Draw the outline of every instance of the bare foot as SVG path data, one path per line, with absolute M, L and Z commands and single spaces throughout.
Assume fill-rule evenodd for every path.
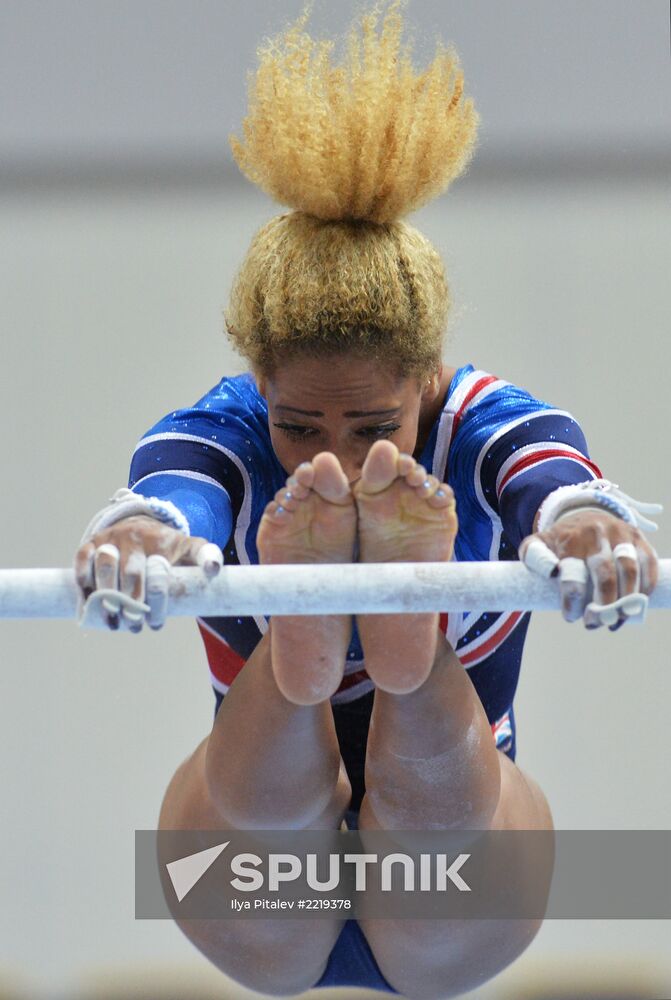
M 354 491 L 359 517 L 360 562 L 399 562 L 448 561 L 451 557 L 458 524 L 453 490 L 430 474 L 409 455 L 403 455 L 390 441 L 378 441 L 369 451 Z M 364 654 L 366 670 L 376 686 L 393 693 L 407 693 L 419 687 L 430 674 L 435 657 L 439 616 L 438 612 L 391 615 L 373 614 L 356 616 Z
M 266 508 L 257 533 L 257 545 L 261 564 L 296 563 L 335 563 L 352 561 L 356 532 L 357 514 L 347 478 L 334 454 L 321 451 L 312 461 L 301 464 Z M 337 689 L 342 678 L 352 629 L 352 615 L 323 615 L 319 616 L 272 616 L 270 625 L 272 666 L 278 687 L 287 699 L 298 704 L 315 704 L 329 698 Z

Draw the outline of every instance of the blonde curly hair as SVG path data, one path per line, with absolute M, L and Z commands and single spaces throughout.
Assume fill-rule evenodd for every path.
M 401 49 L 403 0 L 390 0 L 379 35 L 375 30 L 386 1 L 381 0 L 350 29 L 344 66 L 331 64 L 332 40 L 316 42 L 303 30 L 312 9 L 310 0 L 295 23 L 257 48 L 258 68 L 249 80 L 249 112 L 243 123 L 244 141 L 229 136 L 235 160 L 246 177 L 292 211 L 275 217 L 256 233 L 235 279 L 225 317 L 229 338 L 258 374 L 271 375 L 283 359 L 356 351 L 391 366 L 397 374 L 422 378 L 438 368 L 449 305 L 449 292 L 441 256 L 419 231 L 400 219 L 442 192 L 466 168 L 474 150 L 478 119 L 472 100 L 463 97 L 463 77 L 456 52 L 438 43 L 434 59 L 425 71 L 414 73 L 410 43 Z

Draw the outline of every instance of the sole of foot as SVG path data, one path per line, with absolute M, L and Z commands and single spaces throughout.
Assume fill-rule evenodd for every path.
M 339 563 L 352 561 L 357 527 L 357 512 L 347 478 L 334 454 L 324 451 L 297 468 L 264 511 L 256 537 L 261 564 L 304 563 Z M 342 679 L 352 628 L 352 615 L 297 616 L 273 616 L 270 623 L 272 667 L 277 685 L 285 698 L 297 704 L 308 705 L 318 703 L 330 697 L 337 689 Z M 278 588 L 282 577 L 278 572 Z
M 354 490 L 354 496 L 358 511 L 359 557 L 362 562 L 393 562 L 450 561 L 458 526 L 454 495 L 451 487 L 430 474 L 409 455 L 401 453 L 390 441 L 378 441 L 369 451 Z M 366 671 L 377 687 L 392 693 L 406 694 L 420 687 L 429 676 L 435 659 L 439 613 L 390 615 L 358 615 L 357 624 L 363 647 Z

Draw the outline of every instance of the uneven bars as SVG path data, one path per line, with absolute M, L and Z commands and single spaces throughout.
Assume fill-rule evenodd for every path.
M 519 562 L 394 563 L 224 566 L 216 577 L 208 581 L 199 567 L 173 567 L 167 616 L 215 617 L 226 616 L 392 613 L 435 611 L 520 611 L 559 610 L 560 604 L 558 580 L 543 580 Z M 0 618 L 77 618 L 79 591 L 72 569 L 0 569 Z M 671 558 L 659 561 L 659 582 L 649 599 L 649 609 L 671 609 Z

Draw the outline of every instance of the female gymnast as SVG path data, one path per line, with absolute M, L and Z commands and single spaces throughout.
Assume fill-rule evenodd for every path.
M 331 41 L 314 42 L 304 29 L 309 12 L 260 49 L 242 141 L 231 138 L 235 157 L 243 173 L 291 211 L 274 218 L 255 235 L 235 280 L 225 318 L 231 342 L 248 361 L 250 373 L 222 379 L 192 407 L 170 412 L 142 437 L 133 456 L 129 482 L 91 522 L 74 560 L 83 600 L 104 592 L 100 610 L 110 629 L 163 625 L 170 565 L 200 565 L 211 575 L 223 564 L 523 559 L 533 571 L 560 576 L 564 618 L 616 629 L 640 609 L 658 579 L 656 554 L 642 536 L 637 504 L 601 477 L 575 419 L 503 379 L 467 364 L 450 368 L 441 362 L 449 296 L 442 260 L 426 238 L 401 218 L 445 189 L 466 168 L 474 147 L 478 119 L 454 52 L 439 45 L 428 69 L 415 73 L 410 46 L 402 47 L 401 0 L 392 0 L 378 29 L 379 5 L 352 27 L 343 63 L 331 62 Z M 540 786 L 515 763 L 514 699 L 529 613 L 471 613 L 199 619 L 216 697 L 213 729 L 176 771 L 161 803 L 160 829 L 338 829 L 344 821 L 363 830 L 553 829 L 550 809 Z M 454 997 L 495 975 L 529 946 L 541 921 L 270 919 L 181 922 L 194 944 L 230 978 L 261 993 L 292 996 L 313 986 L 360 985 L 417 998 Z

